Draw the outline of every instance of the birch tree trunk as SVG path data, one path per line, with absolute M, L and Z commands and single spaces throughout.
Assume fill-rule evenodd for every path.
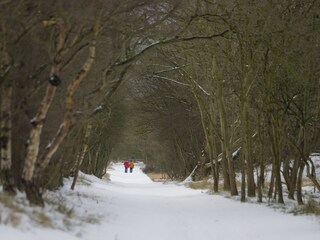
M 60 84 L 61 64 L 62 63 L 63 55 L 67 53 L 64 50 L 68 34 L 68 28 L 60 18 L 56 21 L 52 21 L 50 24 L 55 26 L 56 41 L 55 50 L 55 54 L 52 67 L 50 76 L 45 95 L 42 100 L 39 108 L 35 116 L 31 121 L 32 127 L 28 141 L 28 144 L 26 156 L 22 174 L 22 181 L 24 182 L 25 188 L 29 201 L 37 205 L 43 205 L 43 202 L 40 198 L 38 203 L 37 198 L 33 199 L 33 195 L 37 196 L 40 193 L 35 193 L 36 189 L 33 185 L 34 185 L 33 180 L 36 162 L 39 154 L 40 139 L 43 127 L 47 114 L 52 102 L 55 95 L 57 86 Z
M 98 34 L 100 26 L 100 20 L 98 16 L 94 28 L 93 36 L 89 48 L 89 53 L 87 58 L 81 69 L 73 80 L 69 86 L 67 90 L 67 94 L 65 102 L 65 112 L 63 122 L 60 126 L 58 131 L 56 135 L 49 145 L 45 149 L 38 160 L 37 162 L 34 149 L 38 150 L 37 144 L 34 143 L 34 145 L 29 151 L 31 152 L 30 157 L 29 164 L 25 165 L 25 170 L 23 176 L 24 181 L 25 179 L 27 197 L 31 204 L 43 206 L 44 204 L 39 188 L 36 183 L 36 181 L 41 175 L 49 163 L 52 157 L 57 150 L 67 134 L 70 128 L 74 110 L 73 96 L 83 79 L 86 77 L 92 66 L 95 58 L 96 52 L 96 38 Z M 38 140 L 40 131 L 38 130 L 34 132 Z M 45 103 L 44 107 L 47 111 L 47 106 Z M 40 110 L 39 112 L 41 116 L 42 115 Z
M 95 26 L 95 29 L 89 50 L 89 53 L 87 58 L 81 69 L 68 87 L 65 102 L 65 112 L 63 121 L 59 128 L 59 129 L 56 135 L 49 145 L 46 148 L 40 157 L 37 163 L 37 178 L 43 172 L 49 163 L 52 157 L 57 150 L 67 134 L 71 126 L 74 110 L 74 105 L 73 96 L 77 90 L 80 84 L 85 78 L 89 72 L 93 64 L 96 54 L 96 38 L 98 34 L 99 24 L 98 22 L 98 26 Z

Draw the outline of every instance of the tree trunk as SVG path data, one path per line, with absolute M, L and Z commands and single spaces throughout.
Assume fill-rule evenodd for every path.
M 273 161 L 275 178 L 276 190 L 276 192 L 278 196 L 278 202 L 280 203 L 284 203 L 282 189 L 281 174 L 281 170 L 280 149 L 280 141 L 278 131 L 279 133 L 279 126 L 277 116 L 271 116 L 271 126 L 270 136 Z
M 280 158 L 276 159 L 276 187 L 278 195 L 278 203 L 282 203 L 282 204 L 284 203 L 283 196 L 282 187 L 281 174 L 280 170 L 281 171 L 280 159 L 278 159 Z
M 246 166 L 245 162 L 245 158 L 244 154 L 241 154 L 242 161 L 241 168 L 241 202 L 245 202 L 246 200 L 246 175 L 245 166 Z
M 13 195 L 17 194 L 14 188 L 11 166 L 12 168 L 12 114 L 11 110 L 12 94 L 12 87 L 10 86 L 1 93 L 1 111 L 0 116 L 1 122 L 0 141 L 1 161 L 0 163 L 2 179 L 3 186 L 3 190 L 8 193 Z
M 73 191 L 78 177 L 80 167 L 83 161 L 85 156 L 88 151 L 89 138 L 91 133 L 92 125 L 89 123 L 87 126 L 86 132 L 85 135 L 83 142 L 83 144 L 80 156 L 79 157 L 77 160 L 77 162 L 74 177 L 73 182 L 71 186 L 71 188 Z
M 244 154 L 243 155 L 244 160 L 243 163 L 246 167 L 247 180 L 248 192 L 248 196 L 250 197 L 254 197 L 255 195 L 255 188 L 254 173 L 252 147 L 252 135 L 250 131 L 249 124 L 249 115 L 248 111 L 249 105 L 248 101 L 249 87 L 249 73 L 247 73 L 244 78 L 244 82 L 242 87 L 241 106 L 241 118 L 242 134 L 241 138 L 242 138 Z
M 40 191 L 34 180 L 34 176 L 35 172 L 36 164 L 39 152 L 40 140 L 41 135 L 43 126 L 49 109 L 55 95 L 56 89 L 60 82 L 61 65 L 63 57 L 67 51 L 63 51 L 67 40 L 68 33 L 68 29 L 65 23 L 60 19 L 56 20 L 50 24 L 55 25 L 55 35 L 57 36 L 55 40 L 55 54 L 49 82 L 47 86 L 46 93 L 35 116 L 31 121 L 32 127 L 28 141 L 27 152 L 23 169 L 21 178 L 24 184 L 28 200 L 32 204 L 43 206 L 44 205 Z
M 23 170 L 22 177 L 25 181 L 32 181 L 33 176 L 35 167 L 35 165 L 38 155 L 39 151 L 40 139 L 44 122 L 47 114 L 47 112 L 51 104 L 56 91 L 56 86 L 54 86 L 50 84 L 48 84 L 46 94 L 41 104 L 37 114 L 35 118 L 31 121 L 32 127 L 28 141 L 27 153 Z
M 309 158 L 308 157 L 308 161 L 306 165 L 307 167 L 307 177 L 312 181 L 314 185 L 318 190 L 320 193 L 320 185 L 316 178 L 315 169 L 314 165 L 311 159 Z M 311 166 L 311 172 L 310 169 L 310 164 Z
M 208 115 L 209 119 L 209 138 L 211 147 L 212 155 L 212 160 L 211 167 L 213 167 L 212 172 L 213 170 L 214 182 L 214 192 L 218 192 L 219 190 L 219 163 L 217 147 L 215 130 L 216 128 L 216 118 L 214 102 L 213 94 L 214 96 L 214 91 L 212 90 L 211 92 L 212 96 L 210 96 L 209 101 L 209 110 L 210 110 Z M 214 163 L 213 161 L 214 158 Z
M 290 171 L 290 161 L 288 157 L 286 157 L 285 161 L 284 159 L 283 170 L 283 174 L 282 174 L 285 180 L 287 187 L 289 193 L 290 193 L 291 189 L 293 188 L 291 180 Z M 291 199 L 293 199 L 291 195 L 290 197 L 290 194 L 288 194 L 288 198 Z
M 227 118 L 225 109 L 224 104 L 222 92 L 222 79 L 220 70 L 218 68 L 214 57 L 213 56 L 212 68 L 214 73 L 216 77 L 215 82 L 216 80 L 216 88 L 217 102 L 220 115 L 221 138 L 222 148 L 226 155 L 226 159 L 228 164 L 228 168 L 230 184 L 230 191 L 231 195 L 238 195 L 238 192 L 236 182 L 236 176 L 233 162 L 230 149 L 229 136 L 228 128 L 227 123 Z
M 274 181 L 275 177 L 273 176 L 275 176 L 274 171 L 275 173 L 275 168 L 274 164 L 272 164 L 272 168 L 271 173 L 270 181 L 268 193 L 268 198 L 271 199 L 274 192 L 274 184 L 275 186 Z
M 297 182 L 297 201 L 299 205 L 303 205 L 304 204 L 303 202 L 302 185 L 302 181 L 303 173 L 305 165 L 304 161 L 301 161 L 301 162 L 298 175 Z
M 67 38 L 67 29 L 63 21 L 59 19 L 56 25 L 58 28 L 58 33 L 55 63 L 52 71 L 53 73 L 50 79 L 49 85 L 47 89 L 47 93 L 43 100 L 35 119 L 36 128 L 34 128 L 30 136 L 31 140 L 31 146 L 29 147 L 22 177 L 26 189 L 27 197 L 31 204 L 34 204 L 44 206 L 43 201 L 37 181 L 40 176 L 49 163 L 53 155 L 57 150 L 67 134 L 71 125 L 74 109 L 73 96 L 82 80 L 86 77 L 91 68 L 95 58 L 96 42 L 96 38 L 99 31 L 100 21 L 98 16 L 95 24 L 93 36 L 89 50 L 89 54 L 81 69 L 68 87 L 66 99 L 66 108 L 63 121 L 54 139 L 46 148 L 43 153 L 37 161 L 40 141 L 40 136 L 43 123 L 55 92 L 55 88 L 60 82 L 60 78 L 56 74 L 60 74 L 62 57 L 70 48 L 64 48 Z
M 299 156 L 294 159 L 291 175 L 291 188 L 289 189 L 288 198 L 290 199 L 294 199 L 294 196 L 297 189 L 297 185 L 299 169 L 301 164 L 302 158 L 304 157 L 303 154 L 299 153 Z M 303 139 L 304 133 L 304 129 L 300 124 L 299 134 L 297 138 L 297 139 L 294 140 L 295 144 L 293 145 L 297 146 L 296 145 L 300 146 L 300 143 L 304 141 Z M 303 151 L 303 149 L 298 150 L 298 152 Z
M 247 140 L 248 144 L 247 149 L 248 147 L 247 154 L 247 178 L 248 192 L 248 196 L 251 197 L 255 197 L 256 195 L 256 186 L 254 178 L 254 166 L 253 162 L 252 145 L 252 135 L 250 131 L 247 131 Z
M 201 121 L 202 126 L 205 137 L 206 142 L 206 146 L 208 150 L 210 164 L 211 172 L 213 179 L 213 187 L 215 192 L 219 191 L 218 190 L 218 174 L 216 171 L 216 165 L 215 167 L 213 156 L 215 156 L 216 155 L 214 151 L 215 146 L 213 145 L 214 143 L 212 140 L 212 134 L 214 134 L 210 131 L 213 129 L 212 123 L 213 125 L 212 119 L 215 116 L 210 116 L 213 110 L 213 105 L 212 107 L 210 102 L 209 105 L 210 111 L 206 111 L 206 107 L 203 100 L 197 90 L 194 82 L 191 78 L 190 81 L 192 92 L 196 100 L 198 107 L 200 115 Z M 206 124 L 205 117 L 205 112 L 209 113 L 208 114 L 209 121 L 208 125 Z M 212 101 L 212 99 L 209 99 L 209 101 Z
M 67 90 L 67 94 L 65 102 L 65 108 L 66 108 L 63 121 L 59 128 L 59 129 L 55 137 L 51 142 L 46 148 L 42 154 L 37 164 L 37 179 L 45 169 L 49 163 L 52 157 L 57 150 L 67 134 L 71 126 L 71 122 L 73 117 L 74 108 L 73 95 L 77 90 L 80 84 L 84 79 L 86 77 L 92 66 L 95 58 L 96 52 L 96 39 L 98 32 L 98 27 L 95 27 L 94 35 L 91 41 L 91 44 L 89 48 L 89 54 L 86 60 L 81 69 L 73 80 L 69 86 Z
M 61 19 L 55 25 L 55 29 L 56 39 L 54 63 L 52 67 L 51 73 L 47 87 L 45 96 L 43 98 L 40 105 L 35 117 L 31 121 L 32 127 L 28 141 L 27 153 L 26 154 L 25 162 L 22 174 L 22 178 L 24 182 L 28 182 L 27 186 L 33 185 L 32 184 L 35 167 L 36 162 L 38 157 L 40 142 L 41 133 L 47 114 L 52 102 L 55 95 L 56 89 L 60 82 L 61 66 L 63 56 L 66 52 L 63 51 L 67 38 L 68 34 L 68 28 Z
M 261 167 L 261 163 L 260 166 L 260 175 L 258 170 L 257 169 L 257 174 L 258 178 L 257 183 L 258 199 L 258 202 L 261 203 L 263 202 L 263 187 L 261 177 L 263 177 L 263 172 L 264 172 L 262 168 Z
M 263 125 L 261 115 L 260 113 L 258 116 L 258 130 L 259 148 L 259 166 L 260 170 L 258 175 L 258 171 L 257 170 L 257 174 L 258 182 L 257 180 L 258 186 L 258 202 L 262 202 L 263 196 L 264 178 L 264 151 L 263 134 L 262 127 Z
M 92 165 L 92 173 L 95 175 L 97 175 L 98 171 L 97 167 L 98 163 L 98 159 L 100 151 L 101 145 L 99 145 L 95 153 L 94 158 Z
M 228 167 L 227 163 L 226 154 L 223 148 L 222 150 L 221 163 L 223 179 L 224 179 L 224 190 L 226 191 L 230 191 L 230 177 L 228 171 Z

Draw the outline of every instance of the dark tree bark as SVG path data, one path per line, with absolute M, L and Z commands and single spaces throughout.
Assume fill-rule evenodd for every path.
M 0 140 L 1 162 L 0 161 L 2 179 L 3 183 L 3 189 L 4 191 L 14 195 L 16 192 L 14 186 L 11 169 L 12 163 L 12 115 L 11 111 L 12 91 L 12 87 L 8 87 L 1 92 L 1 110 L 0 117 L 1 121 Z
M 92 125 L 89 123 L 87 126 L 85 135 L 83 141 L 83 145 L 81 150 L 81 154 L 79 155 L 79 159 L 77 159 L 77 160 L 74 172 L 74 177 L 73 182 L 71 186 L 71 189 L 74 190 L 75 186 L 78 176 L 80 167 L 83 161 L 85 156 L 88 151 L 89 145 L 89 138 L 91 133 Z

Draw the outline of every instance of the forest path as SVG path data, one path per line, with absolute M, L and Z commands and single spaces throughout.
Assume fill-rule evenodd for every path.
M 122 163 L 116 163 L 111 165 L 108 171 L 110 175 L 110 181 L 93 182 L 90 188 L 99 195 L 105 195 L 105 203 L 101 210 L 105 216 L 99 225 L 91 225 L 81 232 L 81 238 L 96 240 L 180 240 L 211 240 L 215 239 L 220 240 L 246 239 L 277 240 L 288 239 L 292 240 L 311 239 L 320 239 L 320 224 L 310 217 L 285 214 L 262 205 L 238 202 L 218 195 L 208 195 L 199 190 L 193 190 L 177 184 L 152 182 L 140 169 L 141 165 L 137 164 L 132 173 L 124 173 Z

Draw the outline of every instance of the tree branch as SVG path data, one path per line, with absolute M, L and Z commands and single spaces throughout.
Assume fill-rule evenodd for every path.
M 228 30 L 223 31 L 223 32 L 206 36 L 202 36 L 182 37 L 174 37 L 174 38 L 162 41 L 158 41 L 148 46 L 135 55 L 123 61 L 113 64 L 111 68 L 114 68 L 118 66 L 122 66 L 132 62 L 139 57 L 145 53 L 146 51 L 156 47 L 157 46 L 162 46 L 175 43 L 186 42 L 200 40 L 210 40 L 214 38 L 221 37 L 222 37 L 230 31 Z

